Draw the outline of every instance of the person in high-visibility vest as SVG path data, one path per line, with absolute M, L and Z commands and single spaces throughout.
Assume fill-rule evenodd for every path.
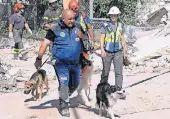
M 107 22 L 103 23 L 103 25 L 101 29 L 100 46 L 101 44 L 101 53 L 103 65 L 103 68 L 100 81 L 101 83 L 108 82 L 108 80 L 111 64 L 113 61 L 115 73 L 115 84 L 117 92 L 122 90 L 123 76 L 123 60 L 126 56 L 126 52 L 127 48 L 125 39 L 124 38 L 124 25 L 120 22 L 118 20 L 120 12 L 121 13 L 118 7 L 114 6 L 109 10 L 110 22 Z M 126 96 L 123 92 L 122 95 L 122 99 L 126 98 Z

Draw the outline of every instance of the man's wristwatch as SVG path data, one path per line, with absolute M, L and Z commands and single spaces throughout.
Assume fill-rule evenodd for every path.
M 42 58 L 37 57 L 36 60 L 42 60 Z

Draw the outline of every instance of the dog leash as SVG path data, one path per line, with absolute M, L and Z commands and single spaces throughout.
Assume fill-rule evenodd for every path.
M 43 63 L 37 70 L 38 73 L 38 69 L 39 71 L 42 67 L 48 60 L 51 56 L 47 57 L 47 58 Z

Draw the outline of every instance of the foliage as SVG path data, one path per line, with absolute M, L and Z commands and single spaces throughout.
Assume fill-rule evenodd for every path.
M 94 10 L 94 17 L 97 18 L 107 18 L 109 17 L 107 13 L 108 13 L 109 9 L 113 6 L 117 6 L 120 10 L 121 11 L 120 20 L 123 20 L 121 21 L 127 24 L 134 24 L 135 18 L 134 20 L 135 16 L 135 12 L 137 4 L 137 1 L 139 0 L 103 0 L 105 1 L 101 0 L 94 0 L 93 8 Z

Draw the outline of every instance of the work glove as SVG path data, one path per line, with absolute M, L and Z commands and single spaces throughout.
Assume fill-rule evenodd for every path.
M 9 32 L 9 38 L 11 38 L 12 40 L 13 36 L 13 32 Z
M 127 57 L 128 56 L 124 56 L 123 58 L 123 62 L 124 66 L 129 66 L 131 64 Z
M 37 57 L 35 62 L 34 65 L 36 69 L 39 69 L 40 68 L 42 64 L 42 60 L 41 59 Z
M 32 35 L 33 35 L 32 31 L 30 30 L 32 29 L 28 29 L 28 32 Z

